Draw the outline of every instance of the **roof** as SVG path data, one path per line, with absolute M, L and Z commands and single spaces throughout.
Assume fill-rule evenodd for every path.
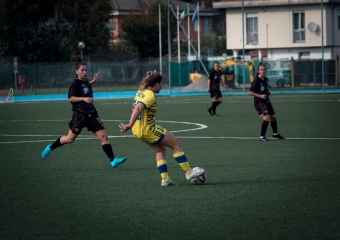
M 245 7 L 249 7 L 278 6 L 287 5 L 302 5 L 321 4 L 321 1 L 323 1 L 324 4 L 328 4 L 332 3 L 336 4 L 340 3 L 340 0 L 249 0 L 244 0 L 243 5 Z M 242 6 L 242 0 L 224 0 L 217 2 L 213 2 L 213 7 L 214 9 L 223 8 L 241 8 Z
M 112 10 L 116 12 L 127 13 L 133 11 L 138 11 L 143 8 L 147 7 L 156 2 L 158 1 L 156 0 L 109 0 Z M 170 0 L 170 3 L 175 12 L 177 8 L 178 5 L 180 13 L 184 11 L 185 7 L 186 9 L 188 5 L 189 4 L 189 14 L 192 16 L 197 6 L 197 4 L 193 4 L 181 1 L 177 0 Z M 218 14 L 218 10 L 217 10 L 199 5 L 200 15 L 209 16 L 216 15 Z M 159 0 L 167 4 L 167 0 Z

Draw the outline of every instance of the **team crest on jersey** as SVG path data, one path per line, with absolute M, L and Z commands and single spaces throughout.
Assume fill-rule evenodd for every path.
M 83 88 L 83 92 L 84 94 L 88 94 L 89 93 L 89 89 L 90 88 L 87 87 Z
M 137 96 L 143 99 L 145 96 L 146 95 L 140 92 L 137 92 Z
M 260 90 L 263 91 L 265 90 L 265 87 L 263 86 L 261 86 Z

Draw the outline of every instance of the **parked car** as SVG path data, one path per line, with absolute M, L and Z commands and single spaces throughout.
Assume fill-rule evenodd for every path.
M 266 73 L 266 77 L 268 78 L 268 82 L 271 87 L 283 87 L 286 85 L 290 85 L 291 83 L 291 71 L 288 69 L 268 69 Z

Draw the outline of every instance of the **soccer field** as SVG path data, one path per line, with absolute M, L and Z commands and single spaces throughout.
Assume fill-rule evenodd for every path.
M 262 120 L 258 117 L 253 105 L 253 98 L 249 96 L 231 96 L 224 92 L 223 103 L 216 109 L 220 117 L 211 117 L 207 111 L 212 102 L 208 96 L 186 97 L 159 97 L 156 122 L 174 133 L 180 140 L 191 167 L 200 166 L 207 171 L 207 181 L 202 185 L 196 186 L 185 180 L 184 174 L 168 149 L 167 156 L 169 175 L 177 185 L 172 187 L 160 187 L 161 179 L 157 169 L 153 150 L 132 136 L 131 132 L 121 133 L 118 126 L 119 122 L 128 123 L 131 113 L 132 99 L 96 100 L 94 103 L 105 126 L 116 156 L 126 156 L 129 160 L 112 170 L 99 141 L 84 129 L 75 142 L 54 150 L 46 160 L 41 160 L 41 152 L 47 145 L 68 132 L 68 124 L 72 115 L 70 102 L 64 101 L 0 104 L 0 187 L 0 239 L 165 239 L 311 239 L 340 239 L 340 94 L 293 94 L 273 95 L 271 100 L 277 115 L 279 133 L 285 136 L 285 140 L 273 139 L 270 124 L 267 133 L 268 142 L 258 141 Z

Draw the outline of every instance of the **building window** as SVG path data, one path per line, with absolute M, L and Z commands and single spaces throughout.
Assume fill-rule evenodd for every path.
M 108 28 L 110 29 L 108 30 L 116 30 L 116 23 L 114 22 L 109 22 L 111 23 L 107 23 L 106 26 Z
M 209 34 L 209 18 L 208 17 L 204 17 L 204 33 L 205 35 Z
M 299 57 L 300 61 L 302 59 L 310 59 L 310 52 L 299 52 L 298 55 L 299 53 Z
M 294 12 L 293 15 L 293 42 L 305 42 L 305 13 L 303 12 Z
M 340 29 L 340 10 L 338 10 L 338 29 Z
M 258 44 L 258 19 L 257 14 L 247 14 L 246 24 L 247 30 L 246 28 L 247 34 L 247 44 L 251 44 L 253 45 Z

